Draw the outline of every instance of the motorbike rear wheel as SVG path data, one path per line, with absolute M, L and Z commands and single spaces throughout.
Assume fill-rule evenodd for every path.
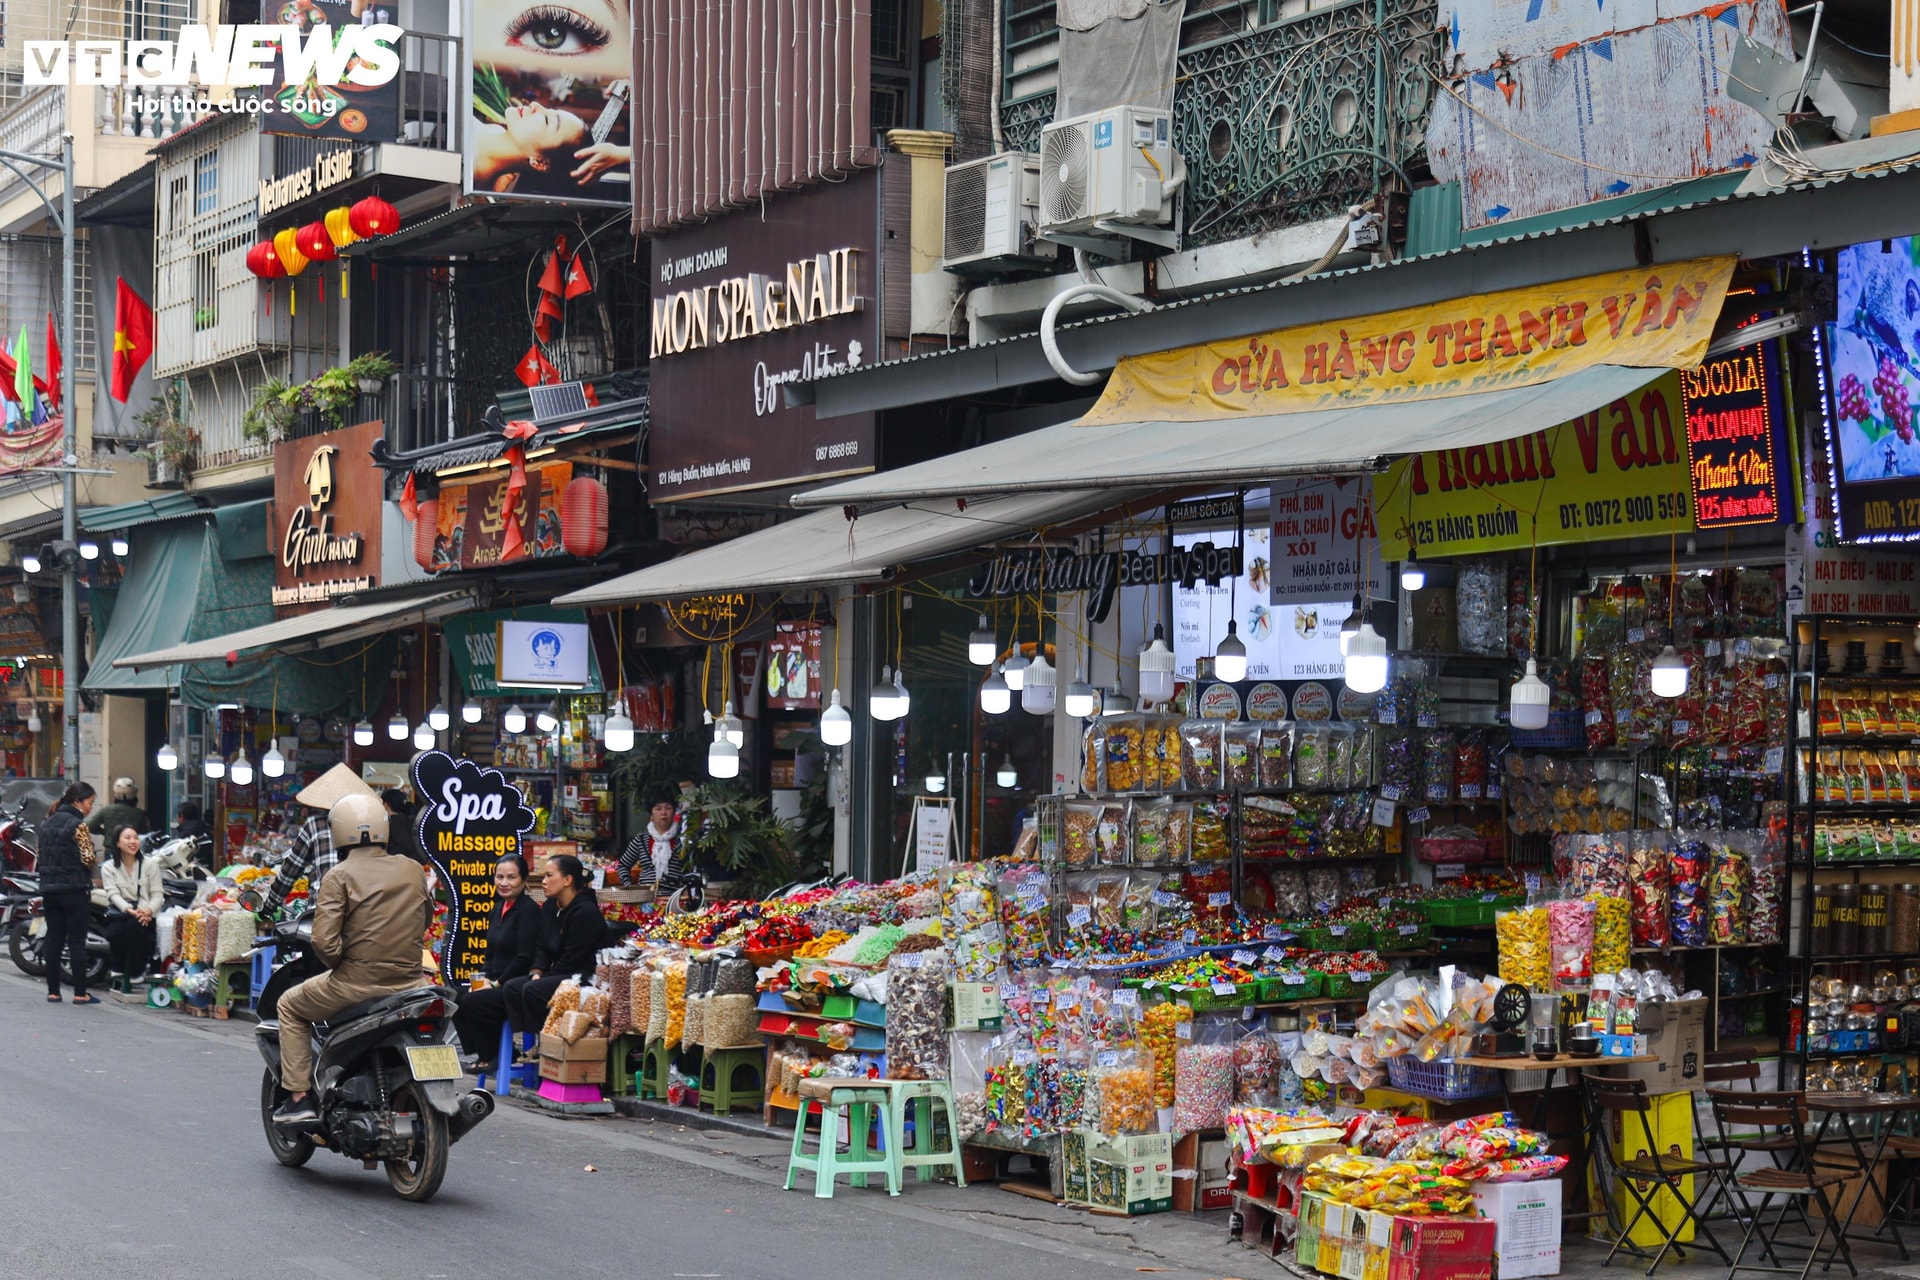
M 280 1087 L 274 1071 L 268 1067 L 263 1073 L 261 1092 L 261 1112 L 268 1145 L 277 1162 L 288 1168 L 297 1168 L 306 1164 L 314 1152 L 316 1146 L 308 1137 L 286 1134 L 274 1121 L 272 1115 L 274 1108 L 288 1095 Z
M 425 1202 L 436 1194 L 447 1172 L 450 1144 L 447 1117 L 431 1107 L 415 1083 L 409 1082 L 393 1091 L 391 1105 L 396 1112 L 411 1111 L 417 1119 L 417 1135 L 410 1158 L 388 1160 L 385 1165 L 391 1188 L 402 1198 L 415 1202 Z
M 36 978 L 44 977 L 45 972 L 40 939 L 29 935 L 30 916 L 16 921 L 9 935 L 9 950 L 12 961 L 25 975 Z

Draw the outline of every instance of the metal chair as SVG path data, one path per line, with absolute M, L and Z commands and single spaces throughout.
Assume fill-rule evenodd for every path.
M 1590 1107 L 1604 1129 L 1611 1129 L 1610 1118 L 1618 1115 L 1622 1133 L 1632 1142 L 1627 1116 L 1637 1117 L 1643 1153 L 1623 1160 L 1606 1155 L 1599 1160 L 1607 1177 L 1624 1189 L 1638 1208 L 1622 1229 L 1601 1265 L 1607 1266 L 1622 1249 L 1644 1259 L 1648 1254 L 1631 1240 L 1631 1233 L 1643 1218 L 1649 1220 L 1663 1237 L 1660 1249 L 1652 1255 L 1646 1274 L 1650 1277 L 1670 1250 L 1684 1260 L 1685 1248 L 1677 1238 L 1688 1222 L 1692 1223 L 1699 1240 L 1724 1260 L 1731 1260 L 1696 1209 L 1700 1196 L 1690 1200 L 1682 1188 L 1684 1178 L 1704 1177 L 1717 1186 L 1721 1170 L 1712 1162 L 1663 1153 L 1654 1137 L 1650 1116 L 1651 1100 L 1644 1081 L 1586 1076 L 1582 1082 Z M 1664 1191 L 1680 1209 L 1680 1218 L 1670 1226 L 1655 1207 L 1655 1201 Z M 1596 1150 L 1604 1152 L 1606 1142 L 1596 1143 Z
M 1727 1133 L 1715 1122 L 1715 1132 L 1706 1132 L 1698 1106 L 1694 1108 L 1696 1151 L 1721 1168 L 1720 1200 L 1726 1200 L 1726 1189 L 1745 1155 L 1763 1152 L 1776 1168 L 1789 1168 L 1798 1150 L 1792 1134 L 1763 1130 Z M 1734 1060 L 1709 1061 L 1703 1068 L 1703 1078 L 1709 1098 L 1716 1093 L 1727 1093 L 1737 1102 L 1781 1095 L 1757 1089 L 1760 1065 L 1751 1059 Z M 1794 1206 L 1809 1235 L 1814 1232 L 1802 1202 L 1794 1201 Z M 1703 1215 L 1717 1218 L 1732 1216 L 1707 1212 L 1703 1203 Z M 1747 1087 L 1737 1088 L 1744 1081 Z
M 1787 1167 L 1766 1168 L 1737 1173 L 1731 1185 L 1749 1220 L 1738 1251 L 1730 1263 L 1728 1280 L 1741 1271 L 1807 1276 L 1821 1252 L 1821 1244 L 1830 1233 L 1835 1241 L 1826 1253 L 1828 1269 L 1836 1258 L 1845 1261 L 1851 1274 L 1858 1275 L 1844 1236 L 1836 1227 L 1838 1213 L 1826 1189 L 1846 1183 L 1846 1174 L 1821 1170 L 1815 1166 L 1813 1146 L 1805 1130 L 1804 1097 L 1793 1093 L 1734 1094 L 1718 1091 L 1709 1094 L 1717 1126 L 1724 1133 L 1729 1125 L 1775 1130 L 1792 1137 L 1794 1148 Z M 1806 1199 L 1815 1201 L 1822 1217 L 1820 1227 L 1807 1246 L 1806 1260 L 1798 1270 L 1786 1265 L 1760 1266 L 1741 1262 L 1756 1232 L 1760 1232 L 1764 1258 L 1782 1264 L 1778 1234 L 1787 1217 L 1784 1206 L 1771 1231 L 1763 1230 L 1764 1214 L 1775 1196 L 1788 1197 L 1801 1204 L 1804 1222 Z M 1747 1196 L 1751 1192 L 1761 1196 L 1757 1210 Z

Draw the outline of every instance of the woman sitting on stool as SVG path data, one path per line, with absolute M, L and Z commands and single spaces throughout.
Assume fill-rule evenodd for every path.
M 481 972 L 459 998 L 454 1020 L 463 1050 L 477 1061 L 475 1071 L 491 1071 L 501 1025 L 505 1017 L 502 983 L 526 975 L 532 968 L 539 935 L 539 909 L 525 894 L 529 877 L 526 859 L 515 853 L 498 860 L 495 871 L 496 902 L 488 927 L 486 960 Z M 491 1039 L 484 1040 L 472 1032 L 475 1025 L 491 1026 Z
M 165 900 L 160 864 L 142 853 L 140 835 L 133 825 L 119 822 L 107 835 L 107 858 L 101 867 L 102 881 L 110 909 L 105 928 L 116 986 L 129 994 L 134 980 L 144 977 L 154 952 L 156 937 L 155 919 Z
M 455 1017 L 466 1021 L 460 1040 L 474 1052 L 485 1053 L 499 1041 L 502 1022 L 509 1023 L 516 1034 L 539 1033 L 553 996 L 564 980 L 591 980 L 599 953 L 610 935 L 582 863 L 576 856 L 561 854 L 546 859 L 542 886 L 547 899 L 539 915 L 537 946 L 530 973 L 504 981 L 495 999 L 492 989 L 471 995 Z

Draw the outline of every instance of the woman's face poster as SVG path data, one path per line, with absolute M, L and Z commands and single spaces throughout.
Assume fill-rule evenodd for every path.
M 470 186 L 475 193 L 545 199 L 592 201 L 624 205 L 631 202 L 631 12 L 626 0 L 470 0 L 468 41 L 473 61 L 472 107 L 467 145 Z

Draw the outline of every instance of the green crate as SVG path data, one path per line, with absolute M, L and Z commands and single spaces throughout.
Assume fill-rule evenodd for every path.
M 1477 897 L 1470 899 L 1432 899 L 1423 904 L 1435 926 L 1450 927 L 1482 926 L 1494 924 L 1497 911 L 1521 904 L 1525 900 L 1517 897 L 1494 897 L 1490 902 Z
M 1425 949 L 1430 945 L 1432 933 L 1432 921 L 1389 927 L 1384 930 L 1376 930 L 1375 944 L 1381 951 L 1403 951 Z
M 1242 1008 L 1250 1004 L 1258 1003 L 1258 982 L 1236 986 L 1232 993 L 1216 993 L 1211 986 L 1199 987 L 1172 986 L 1167 989 L 1174 1000 L 1187 1002 L 1195 1013 Z
M 1294 975 L 1305 980 L 1298 983 L 1290 983 L 1280 976 L 1261 978 L 1257 984 L 1261 1003 L 1275 1003 L 1296 1001 L 1316 998 L 1324 992 L 1325 977 L 1316 970 Z
M 1350 973 L 1334 972 L 1325 975 L 1327 997 L 1334 999 L 1366 998 L 1386 974 L 1382 973 L 1364 974 L 1357 980 Z
M 1309 929 L 1302 934 L 1299 945 L 1315 951 L 1347 951 L 1368 949 L 1374 945 L 1374 930 L 1369 926 L 1361 923 L 1341 926 L 1322 925 Z M 1344 930 L 1338 934 L 1334 933 L 1336 929 Z

